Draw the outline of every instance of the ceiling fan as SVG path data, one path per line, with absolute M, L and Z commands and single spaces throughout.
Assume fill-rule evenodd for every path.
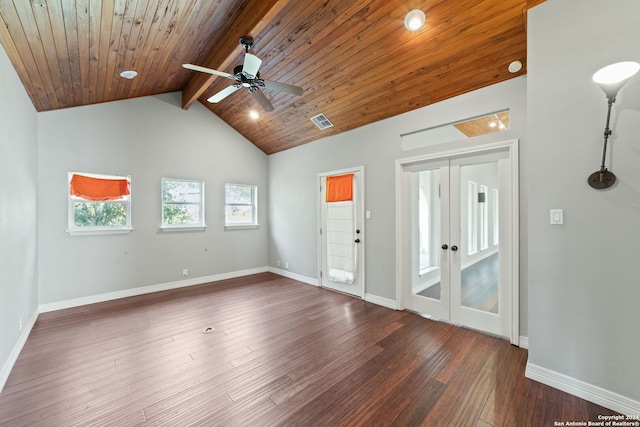
M 259 90 L 262 88 L 276 90 L 298 96 L 302 95 L 303 89 L 297 86 L 260 79 L 259 69 L 262 63 L 260 59 L 254 55 L 249 53 L 249 49 L 253 46 L 254 40 L 248 36 L 242 36 L 239 41 L 245 50 L 245 56 L 243 65 L 235 66 L 233 75 L 228 73 L 192 64 L 181 64 L 184 68 L 192 70 L 211 74 L 228 78 L 236 82 L 212 96 L 208 98 L 208 102 L 217 103 L 238 90 L 243 87 L 247 89 L 258 103 L 265 111 L 269 112 L 274 110 L 273 106 L 266 96 Z

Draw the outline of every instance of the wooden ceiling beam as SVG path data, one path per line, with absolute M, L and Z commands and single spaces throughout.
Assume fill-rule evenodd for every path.
M 238 54 L 238 49 L 242 49 L 239 43 L 239 37 L 246 35 L 255 35 L 261 32 L 287 4 L 289 0 L 249 0 L 237 19 L 233 23 L 223 37 L 220 43 L 216 45 L 204 64 L 198 64 L 209 68 L 220 69 L 227 69 Z M 216 76 L 199 73 L 195 73 L 185 86 L 182 92 L 182 108 L 186 110 L 202 95 L 211 84 Z

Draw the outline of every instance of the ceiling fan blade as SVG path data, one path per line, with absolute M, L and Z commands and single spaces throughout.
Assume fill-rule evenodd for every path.
M 207 101 L 212 103 L 216 103 L 222 100 L 236 91 L 240 88 L 240 85 L 236 85 L 234 84 L 224 89 L 207 99 Z
M 255 78 L 262 63 L 260 59 L 254 55 L 246 52 L 243 67 L 243 72 L 252 76 Z
M 192 64 L 181 64 L 184 68 L 192 70 L 206 73 L 215 75 L 229 78 L 233 79 L 236 77 L 231 74 L 224 72 L 219 71 L 205 67 L 200 66 Z
M 255 91 L 250 92 L 254 98 L 258 103 L 266 112 L 270 112 L 274 110 L 274 108 L 270 101 L 267 98 L 260 90 L 253 90 Z
M 265 89 L 266 88 L 280 91 L 294 95 L 299 96 L 303 94 L 303 89 L 299 87 L 283 83 L 275 82 L 271 81 L 263 80 Z

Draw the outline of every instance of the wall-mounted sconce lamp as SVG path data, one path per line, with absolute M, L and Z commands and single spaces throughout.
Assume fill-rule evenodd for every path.
M 593 81 L 599 85 L 605 93 L 608 101 L 608 109 L 606 123 L 604 133 L 604 144 L 602 158 L 602 163 L 599 171 L 595 172 L 589 176 L 588 181 L 589 185 L 595 189 L 605 189 L 610 187 L 616 182 L 616 176 L 605 167 L 606 153 L 608 139 L 612 132 L 609 126 L 612 106 L 615 102 L 617 93 L 631 77 L 637 73 L 640 68 L 640 64 L 633 62 L 620 62 L 605 67 L 597 71 L 593 76 Z

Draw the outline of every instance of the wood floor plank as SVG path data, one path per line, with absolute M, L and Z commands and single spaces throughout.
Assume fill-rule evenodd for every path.
M 592 420 L 614 412 L 524 378 L 527 353 L 503 340 L 408 313 L 387 309 L 352 297 L 307 285 L 268 272 L 255 275 L 73 308 L 40 315 L 0 395 L 0 426 L 174 426 L 178 425 L 325 426 L 438 426 L 541 426 L 560 419 Z M 211 326 L 211 333 L 202 333 Z
M 495 384 L 493 389 L 483 409 L 480 419 L 493 426 L 503 426 L 509 406 L 514 395 L 516 386 L 518 381 L 525 371 L 527 358 L 527 350 L 514 348 L 506 343 L 503 344 L 498 357 L 500 361 L 500 372 L 496 373 Z

